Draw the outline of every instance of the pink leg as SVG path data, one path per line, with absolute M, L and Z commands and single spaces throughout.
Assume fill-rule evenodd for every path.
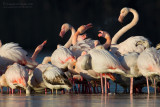
M 20 95 L 21 93 L 21 87 L 20 89 Z
M 105 94 L 107 94 L 107 84 L 106 73 L 105 76 Z
M 101 78 L 101 89 L 102 95 L 104 93 L 103 88 L 103 82 L 102 73 L 100 74 Z
M 154 89 L 156 95 L 156 82 L 154 77 Z
M 149 89 L 148 77 L 146 77 L 147 85 L 148 94 L 150 94 Z
M 130 94 L 133 94 L 133 77 L 131 77 L 130 80 Z
M 108 94 L 110 91 L 110 83 L 108 79 L 107 82 Z
M 45 94 L 47 94 L 47 89 L 45 87 Z
M 14 94 L 14 89 L 12 89 L 12 94 Z
M 80 84 L 78 84 L 78 93 L 80 93 Z
M 9 88 L 9 94 L 11 94 L 11 88 Z

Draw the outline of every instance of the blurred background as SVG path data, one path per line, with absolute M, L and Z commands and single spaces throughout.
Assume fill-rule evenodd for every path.
M 133 16 L 132 14 L 128 14 L 126 18 L 124 19 L 124 23 L 122 24 L 118 22 L 118 19 L 120 11 L 123 7 L 130 7 L 136 9 L 139 14 L 139 21 L 136 26 L 131 29 L 126 33 L 122 36 L 118 42 L 120 42 L 126 39 L 131 36 L 143 35 L 152 41 L 154 47 L 160 40 L 160 0 L 1 0 L 0 15 L 0 39 L 3 44 L 9 42 L 16 42 L 25 49 L 36 49 L 34 48 L 45 40 L 49 40 L 44 49 L 44 50 L 48 50 L 53 51 L 56 47 L 58 43 L 64 45 L 69 38 L 71 32 L 67 32 L 67 33 L 63 39 L 59 36 L 60 29 L 62 24 L 67 22 L 68 23 L 75 27 L 75 29 L 84 24 L 92 23 L 94 27 L 88 30 L 87 34 L 89 38 L 98 39 L 103 43 L 105 39 L 96 37 L 99 30 L 104 30 L 110 33 L 111 37 L 121 28 L 127 24 L 132 20 Z

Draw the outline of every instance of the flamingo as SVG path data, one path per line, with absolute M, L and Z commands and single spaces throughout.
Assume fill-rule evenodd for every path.
M 13 63 L 15 64 L 8 66 L 7 70 L 6 70 L 5 74 L 2 75 L 6 78 L 3 78 L 4 82 L 5 80 L 7 84 L 11 89 L 12 87 L 12 95 L 13 93 L 13 89 L 16 89 L 16 87 L 20 87 L 26 90 L 26 94 L 29 94 L 30 92 L 27 87 L 28 87 L 27 83 L 28 79 L 28 72 L 25 68 L 25 67 L 17 63 Z
M 128 53 L 120 57 L 119 58 L 121 64 L 125 69 L 126 71 L 127 69 L 127 77 L 130 77 L 130 94 L 133 94 L 133 77 L 138 77 L 143 75 L 139 72 L 139 70 L 137 66 L 137 61 L 139 54 L 140 53 L 132 52 L 130 53 Z
M 137 43 L 137 44 L 148 45 L 146 46 L 147 48 L 141 53 L 140 54 L 137 60 L 137 63 L 139 71 L 142 75 L 146 77 L 147 85 L 147 89 L 149 95 L 149 88 L 148 77 L 154 77 L 156 75 L 160 75 L 160 55 L 157 49 L 156 51 L 156 48 L 152 47 L 151 48 L 148 42 L 149 41 L 140 41 L 138 42 Z M 154 80 L 155 94 L 156 92 L 155 78 Z
M 48 88 L 52 89 L 52 93 L 53 93 L 53 89 L 57 89 L 55 90 L 59 89 L 63 89 L 64 88 L 68 90 L 70 89 L 72 85 L 71 84 L 66 76 L 62 71 L 61 69 L 55 66 L 50 64 L 51 65 L 44 70 L 43 71 L 42 76 L 44 83 Z M 56 92 L 57 94 L 57 91 Z
M 35 68 L 33 67 L 37 66 L 38 63 L 32 60 L 27 56 L 27 52 L 23 49 L 16 43 L 10 42 L 12 43 L 7 43 L 1 46 L 0 49 L 0 73 L 1 75 L 5 73 L 6 70 L 8 65 L 12 65 L 15 61 L 16 62 L 20 64 L 25 65 L 31 68 Z
M 148 39 L 143 36 L 134 36 L 130 37 L 124 41 L 118 44 L 117 43 L 118 39 L 127 31 L 137 24 L 137 23 L 139 19 L 139 17 L 137 11 L 131 8 L 129 8 L 125 7 L 121 10 L 120 15 L 118 19 L 121 23 L 122 22 L 125 16 L 130 12 L 134 15 L 134 17 L 132 21 L 127 25 L 125 26 L 116 33 L 112 39 L 111 46 L 111 52 L 117 55 L 118 57 L 123 55 L 129 52 L 136 52 L 140 53 L 146 48 L 142 45 L 138 45 L 136 48 L 136 43 L 141 40 L 145 40 L 149 42 L 150 43 L 151 43 Z

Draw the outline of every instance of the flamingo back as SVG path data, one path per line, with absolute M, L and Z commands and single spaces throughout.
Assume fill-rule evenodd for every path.
M 89 53 L 91 56 L 92 69 L 99 73 L 110 72 L 109 70 L 123 69 L 122 68 L 122 67 L 118 59 L 112 54 L 108 51 L 107 50 L 99 49 L 91 49 L 93 50 L 89 51 Z
M 151 45 L 151 42 L 146 38 L 142 36 L 134 36 L 130 37 L 124 41 L 117 45 L 118 44 L 112 45 L 111 46 L 111 52 L 117 55 L 118 56 L 123 56 L 123 55 L 128 53 L 131 52 L 135 52 L 140 53 L 145 50 L 146 47 L 142 46 L 144 45 L 140 45 L 136 46 L 136 43 L 139 41 L 143 41 L 141 40 L 146 41 L 148 41 Z
M 51 63 L 56 66 L 60 68 L 64 68 L 63 69 L 67 68 L 68 64 L 69 61 L 70 63 L 70 59 L 74 59 L 73 58 L 72 54 L 69 49 L 68 49 L 63 46 L 61 46 L 55 50 L 52 54 L 51 59 Z

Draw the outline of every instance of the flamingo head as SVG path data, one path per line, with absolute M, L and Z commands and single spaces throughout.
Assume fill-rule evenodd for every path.
M 100 30 L 98 36 L 99 37 L 104 37 L 109 36 L 110 37 L 109 33 L 105 31 Z
M 87 30 L 92 27 L 92 23 L 88 23 L 90 24 L 80 26 L 77 31 L 81 34 L 83 33 Z
M 71 26 L 67 23 L 64 23 L 61 28 L 61 30 L 59 36 L 63 38 L 64 34 L 69 30 Z
M 43 48 L 43 47 L 47 42 L 47 41 L 46 39 L 43 43 L 38 46 L 35 50 L 35 52 L 40 52 Z
M 118 19 L 119 22 L 122 23 L 123 23 L 123 20 L 125 16 L 129 13 L 129 8 L 125 7 L 121 10 L 120 15 Z

